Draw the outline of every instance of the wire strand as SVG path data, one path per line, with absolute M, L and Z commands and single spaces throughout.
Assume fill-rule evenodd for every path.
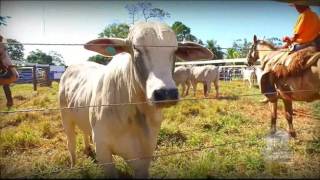
M 3 44 L 12 45 L 18 45 L 37 46 L 85 46 L 83 45 L 90 46 L 106 46 L 119 47 L 117 46 L 126 47 L 132 47 L 132 45 L 115 44 L 101 43 L 93 44 L 75 43 L 7 43 L 3 43 Z M 140 45 L 135 45 L 135 47 L 158 47 L 156 48 L 163 47 L 172 47 L 174 48 L 178 46 L 162 45 L 148 45 L 144 46 Z M 270 49 L 271 50 L 264 49 L 266 50 L 256 50 L 259 51 L 277 51 L 286 52 L 290 52 L 289 50 L 283 49 L 278 49 L 274 50 Z M 193 48 L 197 49 L 201 47 L 195 46 L 185 45 L 181 45 L 181 46 L 192 49 Z M 221 49 L 231 49 L 234 47 L 218 47 Z M 241 48 L 242 51 L 243 50 L 250 50 L 250 48 Z M 234 48 L 239 50 L 240 50 L 240 48 Z
M 205 100 L 218 99 L 214 97 L 204 97 L 202 98 L 184 98 L 176 100 L 172 100 L 152 101 L 135 102 L 119 103 L 106 104 L 98 105 L 89 105 L 83 106 L 69 107 L 55 108 L 51 108 L 31 109 L 24 109 L 12 111 L 0 111 L 0 114 L 16 113 L 29 112 L 39 112 L 46 111 L 44 112 L 51 111 L 65 110 L 68 109 L 78 109 L 96 107 L 100 107 L 117 106 L 132 105 L 151 104 L 170 103 L 175 102 L 186 101 L 201 100 Z M 235 95 L 232 96 L 236 97 L 246 97 L 250 96 L 267 95 L 274 95 L 279 93 L 277 92 L 272 92 L 268 93 L 259 93 L 249 94 Z M 286 93 L 301 92 L 299 93 L 306 92 L 314 92 L 318 90 L 296 90 L 294 91 L 281 91 L 282 93 Z

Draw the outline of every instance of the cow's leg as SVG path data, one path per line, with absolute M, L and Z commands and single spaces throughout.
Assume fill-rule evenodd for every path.
M 216 92 L 216 98 L 219 98 L 219 84 L 218 86 L 219 79 L 217 78 L 218 79 L 214 81 L 214 84 Z
M 184 96 L 185 92 L 185 83 L 183 83 L 181 84 L 182 88 L 182 92 L 181 96 Z
M 293 127 L 293 123 L 292 122 L 293 118 L 293 114 L 292 101 L 288 100 L 283 100 L 285 108 L 285 116 L 287 120 L 289 128 L 289 133 L 291 136 L 292 137 L 296 137 L 296 133 Z
M 207 98 L 209 96 L 211 89 L 211 82 L 206 82 L 205 84 L 207 85 L 206 96 Z
M 69 121 L 64 121 L 63 119 L 63 126 L 67 137 L 67 141 L 68 149 L 70 154 L 71 162 L 71 167 L 73 167 L 75 166 L 76 156 L 76 142 L 75 135 L 76 137 L 75 130 L 75 126 L 73 122 Z M 62 118 L 64 118 L 63 116 L 62 114 Z
M 193 82 L 192 84 L 194 93 L 194 96 L 196 96 L 197 84 L 197 82 Z
M 95 139 L 96 145 L 96 158 L 99 164 L 102 164 L 104 168 L 104 172 L 107 177 L 115 178 L 119 177 L 118 176 L 112 157 L 112 154 L 110 148 L 108 148 L 107 144 L 102 141 L 98 140 L 100 139 Z M 105 137 L 100 137 L 103 138 Z
M 149 172 L 148 171 L 151 160 L 152 159 L 146 158 L 144 159 L 140 159 L 134 160 L 128 163 L 133 169 L 134 171 L 134 177 L 137 178 L 147 178 L 149 176 Z
M 91 140 L 89 139 L 91 138 L 90 134 L 84 133 L 84 144 L 85 146 L 84 153 L 88 156 L 92 158 L 94 158 L 94 152 L 90 144 Z
M 203 86 L 204 96 L 207 97 L 207 92 L 208 86 L 206 82 L 203 82 Z
M 148 143 L 146 144 L 140 144 L 141 147 L 134 152 L 130 153 L 129 156 L 125 157 L 128 159 L 133 159 L 132 161 L 128 161 L 129 166 L 134 170 L 134 177 L 137 178 L 147 178 L 149 174 L 148 170 L 150 165 L 151 159 L 153 152 L 154 146 Z M 149 141 L 152 139 L 148 139 Z M 156 144 L 156 142 L 153 143 Z
M 186 83 L 187 87 L 185 96 L 187 96 L 189 92 L 190 86 L 190 81 L 187 81 Z
M 277 112 L 277 100 L 273 101 L 275 102 L 269 102 L 269 106 L 271 111 L 271 134 L 274 134 L 276 132 L 276 128 Z

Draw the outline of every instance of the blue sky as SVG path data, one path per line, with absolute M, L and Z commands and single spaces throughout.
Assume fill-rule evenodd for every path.
M 11 16 L 6 27 L 1 27 L 1 34 L 6 38 L 12 38 L 24 43 L 84 43 L 97 37 L 97 34 L 101 32 L 106 25 L 113 23 L 129 23 L 131 22 L 124 6 L 127 4 L 133 4 L 137 1 L 70 1 L 25 1 L 1 0 L 0 13 L 3 16 Z M 285 3 L 273 1 L 238 1 L 234 0 L 220 1 L 211 1 L 191 0 L 185 1 L 181 0 L 177 1 L 161 0 L 163 1 L 151 1 L 154 7 L 161 8 L 171 13 L 171 18 L 164 20 L 170 25 L 176 21 L 180 21 L 190 27 L 192 34 L 204 41 L 211 39 L 215 39 L 221 47 L 230 47 L 235 39 L 244 38 L 251 40 L 254 34 L 261 38 L 266 37 L 282 37 L 286 35 L 292 35 L 292 30 L 298 16 L 298 14 L 294 8 Z M 27 56 L 30 51 L 38 48 L 46 52 L 51 50 L 59 52 L 64 58 L 68 65 L 83 62 L 90 56 L 96 54 L 86 50 L 80 46 L 25 46 Z M 320 8 L 312 7 L 312 10 L 320 14 Z

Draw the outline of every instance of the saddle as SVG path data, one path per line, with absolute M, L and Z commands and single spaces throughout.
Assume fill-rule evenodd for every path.
M 292 53 L 288 52 L 283 55 L 281 59 L 275 61 L 271 61 L 269 66 L 267 67 L 273 67 L 269 70 L 278 78 L 285 78 L 287 77 L 300 75 L 302 72 L 317 62 L 317 61 L 320 57 L 320 52 L 315 49 L 317 48 L 313 47 L 309 47 Z
M 272 53 L 266 57 L 267 61 L 262 61 L 262 67 L 263 73 L 260 80 L 260 88 L 262 93 L 263 93 L 271 100 L 276 98 L 276 89 L 275 85 L 277 81 L 283 78 L 289 78 L 287 77 L 297 76 L 301 75 L 304 71 L 316 63 L 320 58 L 320 53 L 315 47 L 311 46 L 295 52 L 283 51 L 279 51 Z

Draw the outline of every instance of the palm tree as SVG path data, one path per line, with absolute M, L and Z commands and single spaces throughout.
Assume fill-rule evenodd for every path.
M 227 59 L 231 59 L 238 58 L 240 57 L 240 53 L 234 48 L 231 48 L 227 49 Z
M 207 40 L 207 44 L 206 47 L 210 50 L 211 50 L 214 55 L 213 59 L 223 59 L 224 52 L 222 52 L 222 48 L 219 46 L 215 40 Z

